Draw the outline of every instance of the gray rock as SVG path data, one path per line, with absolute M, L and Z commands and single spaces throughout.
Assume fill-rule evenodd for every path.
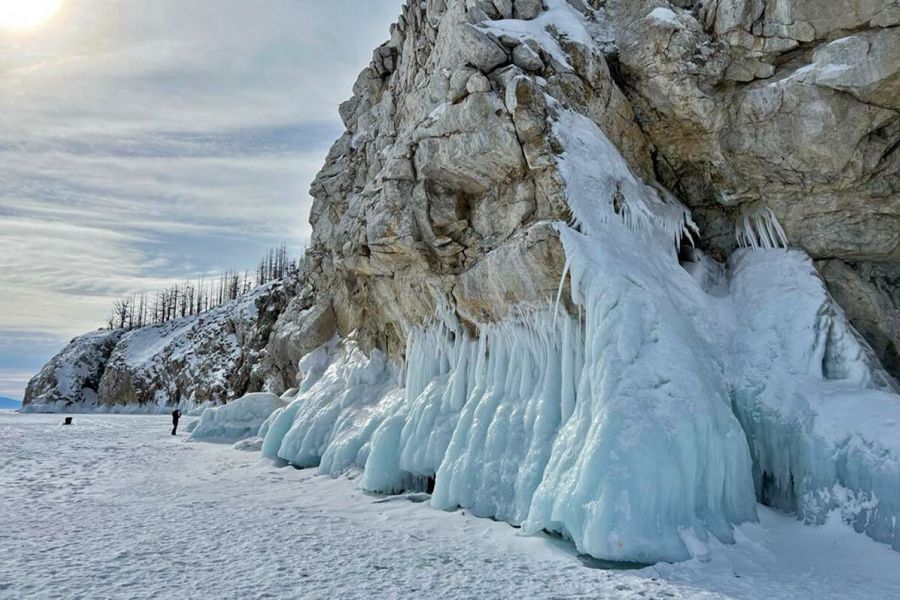
M 848 263 L 837 260 L 820 261 L 817 266 L 834 298 L 845 310 L 854 327 L 867 339 L 888 373 L 900 382 L 900 264 Z
M 515 18 L 528 20 L 536 18 L 544 10 L 542 0 L 515 0 L 515 6 L 514 10 Z
M 478 93 L 483 93 L 490 92 L 492 89 L 491 83 L 483 74 L 476 72 L 468 79 L 466 86 L 467 92 L 471 94 Z
M 513 51 L 513 63 L 525 71 L 538 72 L 543 70 L 544 64 L 538 53 L 533 50 L 528 44 L 519 44 Z

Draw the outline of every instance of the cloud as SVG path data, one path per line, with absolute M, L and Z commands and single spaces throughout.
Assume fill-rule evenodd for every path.
M 23 399 L 25 386 L 35 372 L 47 359 L 58 351 L 67 340 L 51 335 L 19 332 L 0 329 L 0 377 L 0 395 L 17 399 Z
M 330 145 L 343 129 L 336 112 L 374 48 L 388 36 L 388 26 L 400 11 L 402 0 L 269 0 L 260 3 L 241 0 L 67 0 L 61 13 L 49 26 L 27 34 L 0 37 L 0 338 L 16 333 L 20 348 L 34 348 L 44 361 L 52 351 L 36 339 L 60 340 L 100 325 L 116 295 L 153 289 L 206 272 L 249 266 L 269 247 L 286 241 L 298 254 L 308 238 L 309 186 Z M 21 375 L 22 367 L 11 367 L 12 355 L 0 353 L 0 369 Z

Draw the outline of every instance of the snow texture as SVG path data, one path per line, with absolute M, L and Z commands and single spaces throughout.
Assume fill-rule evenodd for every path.
M 850 531 L 835 512 L 822 527 L 813 528 L 762 507 L 759 523 L 737 527 L 734 546 L 713 545 L 709 563 L 696 560 L 626 571 L 576 555 L 571 545 L 543 534 L 524 536 L 505 524 L 430 508 L 420 493 L 376 498 L 357 489 L 358 479 L 317 477 L 313 471 L 278 467 L 254 454 L 235 452 L 227 445 L 184 443 L 185 436 L 171 437 L 168 416 L 77 415 L 74 426 L 64 428 L 58 415 L 0 413 L 0 513 L 6 518 L 0 532 L 0 596 L 5 600 L 84 597 L 168 600 L 190 598 L 346 599 L 434 597 L 473 600 L 504 598 L 726 599 L 755 600 L 865 600 L 900 597 L 900 554 Z
M 234 442 L 259 435 L 261 427 L 276 410 L 284 407 L 284 401 L 276 395 L 269 393 L 250 393 L 239 399 L 222 406 L 208 408 L 203 411 L 197 424 L 192 430 L 191 435 L 192 439 L 197 440 Z

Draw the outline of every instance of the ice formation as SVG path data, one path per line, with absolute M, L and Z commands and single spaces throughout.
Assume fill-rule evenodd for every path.
M 738 251 L 724 268 L 701 256 L 685 269 L 679 266 L 676 243 L 693 228 L 688 211 L 665 193 L 641 183 L 595 123 L 557 106 L 554 131 L 564 150 L 558 162 L 576 225 L 556 224 L 565 249 L 577 314 L 571 315 L 551 304 L 511 309 L 509 319 L 467 331 L 444 309 L 432 325 L 411 329 L 402 371 L 377 350 L 366 356 L 351 339 L 333 341 L 300 361 L 304 378 L 296 399 L 262 425 L 264 455 L 333 475 L 362 468 L 361 487 L 380 493 L 434 485 L 431 504 L 444 510 L 463 506 L 477 515 L 509 521 L 528 532 L 555 531 L 570 539 L 580 551 L 607 559 L 648 562 L 708 555 L 707 540 L 731 541 L 733 525 L 756 519 L 757 500 L 793 512 L 809 522 L 821 522 L 835 508 L 860 531 L 900 549 L 895 522 L 900 513 L 900 444 L 891 430 L 900 420 L 900 400 L 830 298 L 806 254 L 778 248 L 787 244 L 770 211 L 747 216 L 739 234 L 750 249 Z
M 208 408 L 202 412 L 199 420 L 191 431 L 191 438 L 197 440 L 220 441 L 228 441 L 233 442 L 258 435 L 261 427 L 273 412 L 283 407 L 284 403 L 278 396 L 268 393 L 250 393 L 239 399 L 222 406 Z
M 688 210 L 671 196 L 644 183 L 634 175 L 621 155 L 596 123 L 579 113 L 557 107 L 557 117 L 552 129 L 565 150 L 559 162 L 559 170 L 566 182 L 567 198 L 576 226 L 595 237 L 601 235 L 604 225 L 610 222 L 624 222 L 634 232 L 654 237 L 661 247 L 668 249 L 676 247 L 684 236 L 690 237 L 691 231 L 696 229 Z
M 744 212 L 738 220 L 735 237 L 739 247 L 758 249 L 788 248 L 789 244 L 785 233 L 773 212 L 767 206 Z
M 889 377 L 877 367 L 837 306 L 831 302 L 807 255 L 794 251 L 741 251 L 732 258 L 730 290 L 739 329 L 732 347 L 733 406 L 746 432 L 754 463 L 754 478 L 758 498 L 767 504 L 786 511 L 795 511 L 808 523 L 823 523 L 831 510 L 839 509 L 855 529 L 900 550 L 900 535 L 896 523 L 900 510 L 900 442 L 895 429 L 900 420 L 900 398 L 892 392 Z

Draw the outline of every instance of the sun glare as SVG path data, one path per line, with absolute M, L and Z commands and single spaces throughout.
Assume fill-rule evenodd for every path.
M 61 7 L 63 0 L 0 0 L 0 28 L 12 30 L 26 30 L 38 27 L 51 18 Z

